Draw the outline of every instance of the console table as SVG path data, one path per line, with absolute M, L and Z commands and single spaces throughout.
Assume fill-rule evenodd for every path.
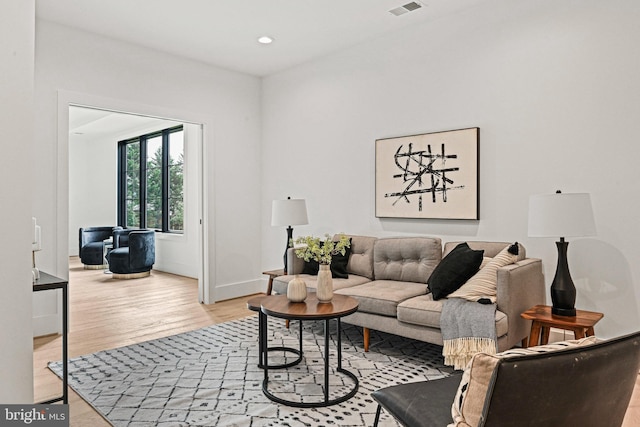
M 61 289 L 63 294 L 62 323 L 62 356 L 63 372 L 62 376 L 63 386 L 62 396 L 38 403 L 39 404 L 48 404 L 60 401 L 68 405 L 68 281 L 54 276 L 44 272 L 40 272 L 40 278 L 33 283 L 33 292 Z

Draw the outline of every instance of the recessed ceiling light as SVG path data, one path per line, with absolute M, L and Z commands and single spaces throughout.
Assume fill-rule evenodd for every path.
M 274 40 L 274 39 L 268 36 L 263 36 L 259 38 L 258 37 L 258 42 L 262 44 L 269 44 L 273 42 Z

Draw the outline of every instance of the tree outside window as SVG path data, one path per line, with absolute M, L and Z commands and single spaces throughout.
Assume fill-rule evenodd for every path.
M 118 223 L 127 227 L 154 229 L 158 231 L 180 233 L 184 232 L 184 132 L 181 126 L 119 142 L 119 190 Z

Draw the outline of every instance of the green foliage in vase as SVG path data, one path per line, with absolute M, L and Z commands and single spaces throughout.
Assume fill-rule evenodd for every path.
M 306 261 L 314 260 L 319 263 L 329 265 L 333 256 L 338 254 L 345 255 L 346 248 L 350 247 L 350 240 L 345 234 L 340 234 L 338 240 L 334 241 L 329 234 L 326 233 L 323 241 L 319 237 L 309 236 L 300 237 L 294 241 L 295 254 Z

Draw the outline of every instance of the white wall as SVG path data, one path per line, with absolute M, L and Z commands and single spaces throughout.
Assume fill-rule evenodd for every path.
M 204 132 L 205 158 L 209 173 L 205 183 L 208 200 L 205 222 L 209 250 L 206 261 L 211 269 L 211 277 L 205 287 L 212 300 L 243 295 L 262 288 L 260 245 L 244 245 L 260 235 L 261 211 L 255 208 L 260 196 L 260 129 L 260 79 L 220 69 L 137 46 L 123 43 L 44 21 L 36 21 L 36 146 L 38 151 L 36 180 L 39 184 L 33 196 L 35 214 L 43 219 L 43 242 L 45 246 L 41 254 L 43 269 L 66 276 L 65 269 L 69 247 L 67 217 L 68 196 L 65 192 L 68 146 L 60 128 L 64 127 L 66 113 L 58 108 L 58 98 L 90 98 L 110 101 L 110 105 L 134 105 L 145 111 L 130 111 L 178 120 L 185 116 L 202 118 L 199 122 L 206 122 Z
M 117 141 L 109 137 L 94 139 L 88 141 L 80 135 L 70 134 L 69 139 L 69 256 L 79 256 L 79 227 L 116 225 L 117 221 L 116 209 L 117 205 Z
M 3 225 L 0 235 L 0 283 L 2 290 L 0 301 L 0 388 L 0 402 L 7 404 L 17 403 L 28 404 L 33 402 L 33 367 L 31 330 L 32 326 L 31 311 L 32 292 L 31 275 L 31 223 L 32 209 L 30 196 L 33 186 L 31 156 L 33 152 L 34 40 L 34 23 L 35 5 L 33 0 L 2 0 L 0 19 L 0 126 L 3 130 L 1 146 L 3 154 L 0 161 L 0 200 L 3 207 L 0 211 L 0 218 Z
M 482 7 L 402 31 L 266 78 L 263 85 L 263 265 L 280 267 L 284 230 L 269 226 L 271 200 L 288 196 L 307 198 L 310 226 L 294 227 L 296 235 L 340 232 L 373 235 L 434 235 L 446 241 L 461 239 L 519 241 L 526 245 L 529 256 L 543 258 L 547 285 L 552 281 L 556 259 L 554 239 L 527 238 L 528 197 L 533 194 L 555 192 L 590 192 L 599 235 L 586 239 L 569 239 L 569 263 L 578 291 L 577 308 L 604 312 L 605 318 L 596 326 L 596 333 L 605 338 L 638 329 L 640 319 L 637 301 L 640 297 L 639 231 L 640 205 L 637 186 L 640 181 L 638 132 L 640 127 L 640 56 L 635 54 L 640 34 L 640 3 L 634 0 L 513 2 L 509 0 L 489 0 Z M 471 127 L 480 126 L 480 191 L 481 209 L 479 221 L 376 219 L 374 209 L 374 141 L 380 138 Z

